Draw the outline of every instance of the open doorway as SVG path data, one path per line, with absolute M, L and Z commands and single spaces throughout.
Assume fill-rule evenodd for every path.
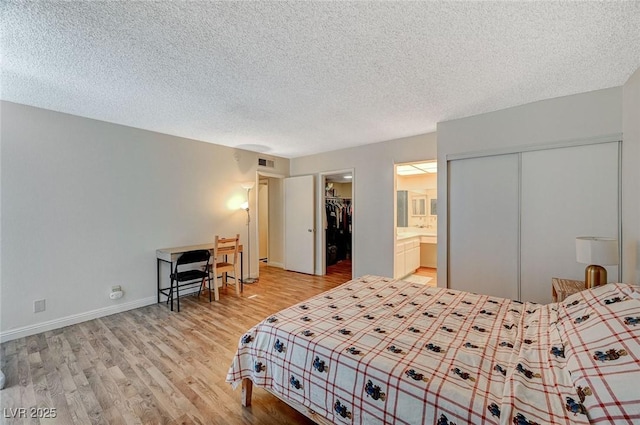
M 347 170 L 333 172 L 321 175 L 321 182 L 323 189 L 323 208 L 321 208 L 322 220 L 322 238 L 324 274 L 330 275 L 339 273 L 353 276 L 353 231 L 354 227 L 353 178 L 353 170 Z
M 261 263 L 268 263 L 269 257 L 269 178 L 264 176 L 259 176 L 258 193 L 258 243 L 258 258 Z
M 284 268 L 284 248 L 282 235 L 284 234 L 284 176 L 275 174 L 258 171 L 257 176 L 258 183 L 257 196 L 257 212 L 256 216 L 257 227 L 256 232 L 257 236 L 258 270 L 266 266 L 271 266 L 280 268 Z
M 395 168 L 396 206 L 396 218 L 395 225 L 396 235 L 394 251 L 394 277 L 431 286 L 437 286 L 437 163 L 434 159 L 408 163 L 397 164 Z

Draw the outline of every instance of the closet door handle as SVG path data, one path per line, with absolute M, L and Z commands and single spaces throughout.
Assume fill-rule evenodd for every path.
M 313 230 L 312 229 L 308 229 L 308 232 L 313 232 Z

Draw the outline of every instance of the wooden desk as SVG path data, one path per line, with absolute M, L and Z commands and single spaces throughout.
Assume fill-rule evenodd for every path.
M 553 302 L 560 302 L 570 295 L 586 289 L 584 281 L 567 279 L 552 278 L 552 296 Z
M 179 256 L 188 251 L 209 249 L 213 257 L 214 243 L 209 243 L 205 244 L 177 247 L 157 249 L 156 251 L 157 263 L 157 302 L 160 302 L 161 287 L 160 286 L 160 270 L 162 262 L 170 264 L 170 273 L 173 272 L 173 264 Z M 240 255 L 240 267 L 241 275 L 239 280 L 241 284 L 240 287 L 241 293 L 243 290 L 243 245 L 239 245 L 238 248 Z

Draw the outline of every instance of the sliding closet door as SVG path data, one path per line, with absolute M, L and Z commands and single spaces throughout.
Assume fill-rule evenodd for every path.
M 449 220 L 448 271 L 450 288 L 510 298 L 518 300 L 518 250 L 519 184 L 518 179 L 519 159 L 517 154 L 510 154 L 450 161 L 448 170 L 449 182 Z
M 521 217 L 521 299 L 541 303 L 551 302 L 551 277 L 570 278 L 584 280 L 585 264 L 576 263 L 575 240 L 576 236 L 593 236 L 618 237 L 618 142 L 526 152 L 522 153 L 521 172 L 522 176 Z M 616 280 L 618 275 L 617 267 L 607 267 L 609 280 Z

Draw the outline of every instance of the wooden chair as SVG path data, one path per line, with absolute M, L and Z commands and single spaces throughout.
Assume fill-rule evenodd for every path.
M 235 287 L 236 295 L 240 296 L 240 286 L 238 266 L 239 238 L 239 233 L 233 238 L 221 238 L 217 235 L 215 236 L 213 260 L 212 265 L 212 277 L 214 281 L 214 299 L 219 301 L 219 291 L 217 281 L 220 275 L 222 279 L 222 285 L 228 285 L 228 273 L 232 271 Z

